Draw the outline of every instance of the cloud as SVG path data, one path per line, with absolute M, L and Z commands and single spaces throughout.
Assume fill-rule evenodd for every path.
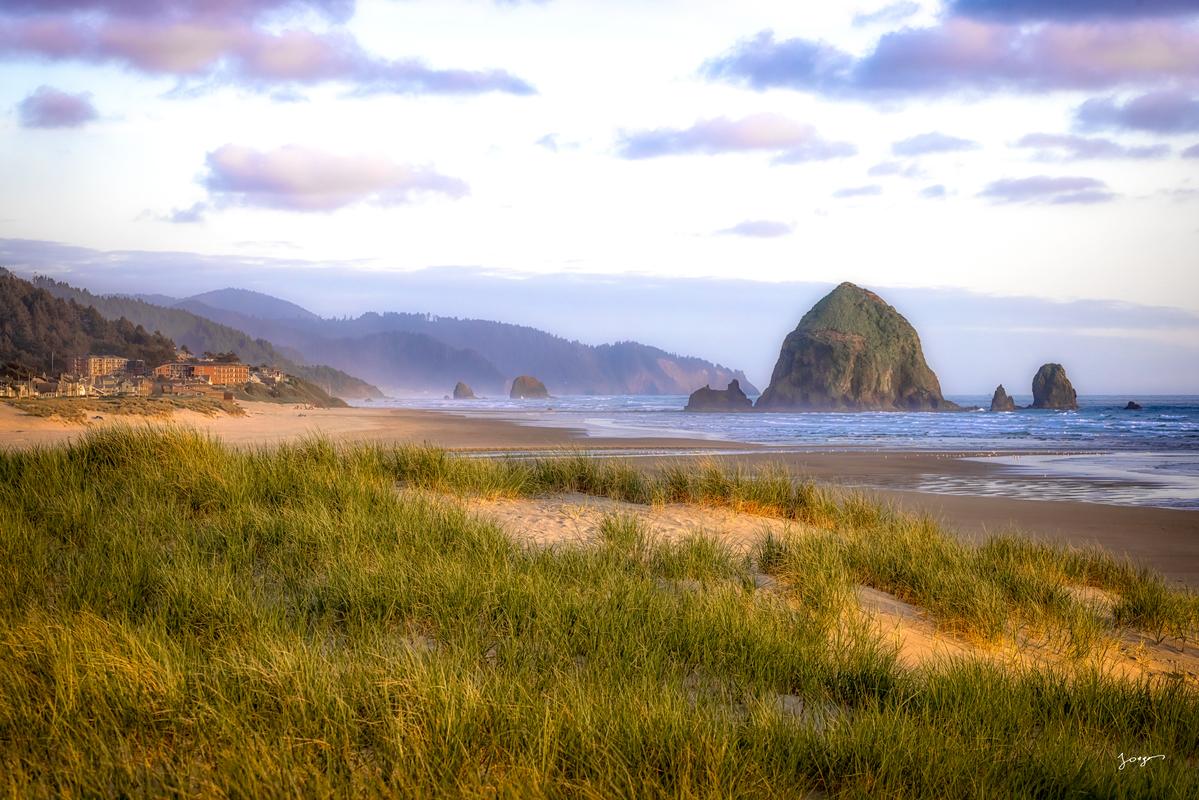
M 858 27 L 864 27 L 877 24 L 890 25 L 900 22 L 918 13 L 921 9 L 920 4 L 909 0 L 902 0 L 881 8 L 873 12 L 856 14 L 853 19 L 853 26 Z
M 1181 156 L 1184 158 L 1199 158 L 1199 144 L 1192 145 L 1194 146 L 1189 147 L 1182 151 Z
M 193 224 L 203 222 L 209 207 L 207 203 L 202 201 L 196 203 L 189 207 L 184 209 L 175 209 L 160 219 L 164 221 L 176 224 Z
M 344 21 L 353 15 L 356 0 L 5 0 L 0 6 L 4 13 L 19 16 L 40 16 L 50 14 L 84 14 L 146 19 L 195 18 L 220 19 L 253 19 L 270 12 L 288 9 L 311 9 L 335 21 Z
M 1039 149 L 1036 156 L 1039 160 L 1054 161 L 1068 161 L 1098 159 L 1151 159 L 1162 158 L 1169 155 L 1171 148 L 1164 144 L 1140 146 L 1125 146 L 1111 140 L 1064 134 L 1032 133 L 1024 136 L 1015 143 L 1014 147 Z
M 782 88 L 846 98 L 948 94 L 962 92 L 1078 90 L 1156 84 L 1169 79 L 1199 80 L 1199 28 L 1158 21 L 1028 26 L 995 24 L 951 17 L 932 27 L 903 29 L 881 36 L 872 51 L 859 57 L 820 41 L 797 38 L 778 40 L 770 29 L 735 45 L 730 51 L 703 64 L 702 71 L 709 79 L 726 81 L 758 90 Z
M 21 126 L 27 128 L 78 128 L 99 117 L 91 102 L 89 93 L 71 94 L 49 86 L 43 85 L 21 101 L 17 107 L 18 114 Z
M 777 238 L 791 234 L 794 229 L 793 225 L 779 221 L 763 220 L 747 220 L 731 227 L 716 232 L 721 235 L 732 235 L 755 238 Z
M 935 199 L 944 198 L 947 194 L 947 189 L 942 185 L 938 184 L 926 187 L 920 191 L 921 196 L 930 199 Z
M 905 163 L 893 160 L 878 163 L 870 167 L 866 173 L 870 176 L 887 176 L 896 175 L 911 178 L 923 177 L 924 172 L 915 162 Z
M 852 143 L 815 139 L 807 143 L 796 146 L 778 155 L 771 162 L 775 164 L 797 164 L 852 156 L 857 153 L 857 148 Z
M 270 151 L 258 151 L 229 143 L 209 153 L 206 158 L 207 172 L 200 180 L 219 206 L 249 206 L 298 211 L 330 211 L 359 202 L 369 201 L 384 205 L 410 203 L 415 195 L 433 193 L 455 198 L 463 197 L 470 191 L 463 181 L 437 173 L 430 168 L 398 164 L 381 157 L 338 156 L 293 145 Z
M 1042 175 L 1019 179 L 1004 179 L 991 182 L 978 195 L 996 202 L 1007 203 L 1086 204 L 1105 202 L 1115 198 L 1105 183 L 1097 179 L 1086 177 L 1054 177 Z
M 952 0 L 948 10 L 953 14 L 982 18 L 1008 20 L 1067 20 L 1115 18 L 1119 19 L 1194 15 L 1199 13 L 1199 2 L 1195 0 Z
M 205 18 L 177 19 L 41 17 L 21 20 L 0 20 L 0 56 L 9 58 L 34 57 L 54 61 L 77 61 L 93 64 L 113 64 L 148 74 L 209 80 L 268 91 L 278 86 L 339 82 L 349 84 L 357 93 L 438 94 L 473 94 L 499 92 L 525 96 L 536 92 L 529 83 L 503 70 L 434 69 L 415 59 L 385 59 L 366 52 L 352 35 L 338 28 L 323 33 L 295 28 L 271 32 L 241 21 Z
M 850 143 L 824 140 L 811 125 L 801 124 L 777 114 L 759 114 L 732 121 L 724 117 L 702 120 L 685 129 L 664 128 L 622 133 L 618 143 L 618 153 L 624 159 L 642 159 L 684 154 L 714 154 L 744 152 L 774 152 L 776 163 L 794 163 L 850 156 L 856 153 L 856 147 Z
M 850 91 L 855 60 L 851 55 L 825 43 L 801 39 L 776 41 L 772 31 L 761 31 L 755 38 L 740 42 L 724 55 L 708 61 L 701 70 L 709 79 L 717 79 L 745 85 L 757 90 L 784 88 L 831 93 Z
M 882 189 L 879 185 L 874 184 L 861 186 L 841 188 L 833 192 L 833 197 L 840 199 L 867 196 L 876 196 L 882 194 Z
M 582 146 L 581 142 L 572 140 L 564 140 L 558 133 L 551 133 L 543 136 L 535 141 L 534 144 L 545 149 L 555 153 L 570 150 L 577 150 Z
M 1075 124 L 1083 130 L 1109 129 L 1125 129 L 1167 134 L 1199 131 L 1199 99 L 1177 90 L 1160 90 L 1135 97 L 1122 104 L 1112 97 L 1089 99 L 1075 110 Z
M 973 141 L 936 132 L 930 132 L 921 134 L 893 143 L 891 150 L 895 155 L 908 156 L 916 156 L 935 153 L 967 151 L 980 148 L 978 143 Z
M 1161 194 L 1171 198 L 1175 202 L 1190 202 L 1199 199 L 1199 189 L 1187 187 L 1181 187 L 1168 190 L 1162 190 Z

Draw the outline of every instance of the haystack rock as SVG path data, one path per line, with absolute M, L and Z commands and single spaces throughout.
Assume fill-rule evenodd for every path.
M 990 411 L 995 412 L 1017 411 L 1017 407 L 1012 397 L 1007 394 L 1002 384 L 1000 384 L 995 391 L 991 402 Z
M 459 380 L 456 384 L 453 390 L 453 399 L 476 399 L 476 396 L 469 385 Z
M 715 390 L 707 386 L 699 389 L 690 395 L 685 411 L 712 412 L 730 412 L 749 411 L 753 410 L 753 404 L 741 388 L 738 380 L 733 379 L 725 390 Z
M 857 411 L 862 410 L 914 411 L 959 410 L 957 405 L 943 398 L 938 379 L 925 361 L 917 332 L 901 314 L 877 295 L 848 282 L 840 285 L 816 304 L 785 339 L 769 385 L 757 402 L 757 409 L 774 411 L 803 410 Z
M 510 393 L 510 398 L 515 399 L 527 399 L 548 398 L 549 394 L 544 384 L 533 376 L 522 375 L 516 378 L 512 385 Z
M 1073 410 L 1078 408 L 1076 393 L 1070 382 L 1062 365 L 1054 363 L 1048 363 L 1041 366 L 1033 380 L 1032 388 L 1034 400 L 1031 407 L 1037 409 Z

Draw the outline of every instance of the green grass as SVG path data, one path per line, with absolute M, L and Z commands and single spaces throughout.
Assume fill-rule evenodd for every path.
M 196 433 L 104 429 L 68 447 L 0 455 L 0 787 L 10 796 L 200 796 L 795 797 L 814 790 L 849 797 L 1186 797 L 1199 795 L 1199 695 L 1191 684 L 1118 682 L 1091 674 L 1021 673 L 967 661 L 932 670 L 907 670 L 866 628 L 842 630 L 835 614 L 847 585 L 883 561 L 862 542 L 873 525 L 894 536 L 891 512 L 783 486 L 778 475 L 757 486 L 754 477 L 643 475 L 620 465 L 574 459 L 555 463 L 465 461 L 427 450 L 339 449 L 320 441 L 253 452 L 229 450 Z M 571 489 L 646 501 L 667 497 L 766 508 L 843 527 L 851 546 L 822 534 L 762 543 L 755 563 L 709 539 L 658 542 L 629 517 L 608 517 L 596 547 L 525 548 L 451 501 L 395 491 L 397 478 L 428 488 L 515 494 Z M 1054 551 L 1046 560 L 1103 585 L 1141 579 L 1112 565 Z M 780 574 L 786 595 L 753 589 L 756 567 Z M 1005 577 L 996 584 L 1008 601 L 1040 586 Z M 1143 768 L 1116 769 L 1120 754 L 1166 754 Z M 890 578 L 899 586 L 924 573 L 906 561 Z M 1129 614 L 1150 611 L 1162 604 L 1149 596 L 1131 601 Z M 914 523 L 912 543 L 933 536 Z M 1017 558 L 999 550 L 976 559 Z

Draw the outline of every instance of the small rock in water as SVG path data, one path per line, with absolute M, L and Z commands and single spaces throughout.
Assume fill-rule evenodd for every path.
M 1034 377 L 1032 387 L 1034 399 L 1032 408 L 1041 409 L 1074 410 L 1078 408 L 1076 392 L 1070 382 L 1062 365 L 1054 363 L 1043 364 Z
M 698 411 L 727 412 L 748 411 L 752 410 L 753 405 L 741 388 L 738 379 L 733 379 L 725 390 L 714 390 L 707 386 L 701 388 L 692 393 L 684 410 L 693 412 Z
M 510 399 L 530 399 L 547 398 L 549 394 L 545 385 L 533 376 L 523 375 L 516 378 L 513 382 L 510 392 Z
M 991 402 L 990 410 L 993 412 L 1002 412 L 1015 411 L 1017 407 L 1012 397 L 1007 394 L 1001 383 L 996 389 Z
M 1124 410 L 1142 410 L 1142 406 L 1138 403 L 1130 400 L 1124 408 Z

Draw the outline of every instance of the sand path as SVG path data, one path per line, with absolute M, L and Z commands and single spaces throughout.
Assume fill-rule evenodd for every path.
M 694 535 L 715 535 L 727 546 L 738 552 L 745 552 L 766 533 L 783 534 L 797 526 L 781 520 L 738 513 L 725 509 L 682 504 L 648 506 L 581 494 L 566 494 L 542 499 L 494 499 L 469 501 L 472 510 L 496 521 L 517 538 L 540 545 L 550 545 L 562 543 L 586 544 L 596 541 L 603 518 L 611 513 L 636 517 L 655 536 L 672 541 Z

